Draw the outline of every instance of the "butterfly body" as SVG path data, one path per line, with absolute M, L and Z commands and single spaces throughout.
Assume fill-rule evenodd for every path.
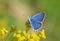
M 41 29 L 43 18 L 44 20 L 45 14 L 46 13 L 42 12 L 40 13 L 39 13 L 31 17 L 31 19 L 28 15 L 28 21 L 29 21 L 31 26 L 33 30 L 38 30 L 40 27 Z

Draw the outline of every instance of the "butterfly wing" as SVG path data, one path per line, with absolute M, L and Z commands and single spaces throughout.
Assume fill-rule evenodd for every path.
M 34 22 L 33 21 L 31 25 L 34 30 L 36 30 L 40 28 L 42 24 L 40 23 Z
M 32 18 L 28 17 L 29 23 L 30 21 L 31 27 L 35 30 L 36 30 L 40 28 L 42 24 L 41 23 L 45 15 L 45 14 L 46 13 L 43 12 L 39 13 L 33 16 Z
M 35 15 L 31 18 L 31 21 L 40 22 L 42 22 L 43 18 L 44 18 L 45 14 L 46 13 L 42 12 L 40 13 L 39 13 Z

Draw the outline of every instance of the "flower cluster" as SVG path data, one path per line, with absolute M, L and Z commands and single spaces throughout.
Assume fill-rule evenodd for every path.
M 46 39 L 46 37 L 44 29 L 43 29 L 37 34 L 33 32 L 29 33 L 29 34 L 25 31 L 23 31 L 19 30 L 18 32 L 13 34 L 13 41 L 17 40 L 18 41 L 40 41 L 40 38 Z M 8 33 L 8 30 L 4 28 L 0 30 L 0 35 L 4 36 L 4 35 Z
M 14 40 L 23 41 L 40 41 L 40 38 L 46 39 L 46 37 L 44 29 L 43 29 L 38 33 L 40 34 L 37 34 L 33 32 L 29 33 L 29 34 L 25 32 L 27 31 L 23 31 L 23 34 L 21 30 L 19 30 L 16 34 L 15 32 L 13 36 Z
M 4 28 L 0 30 L 0 35 L 4 36 L 7 32 L 8 34 L 8 30 Z
M 16 40 L 20 41 L 24 41 L 26 36 L 26 33 L 24 32 L 23 31 L 24 35 L 21 35 L 21 30 L 19 30 L 18 33 L 14 33 L 13 38 Z

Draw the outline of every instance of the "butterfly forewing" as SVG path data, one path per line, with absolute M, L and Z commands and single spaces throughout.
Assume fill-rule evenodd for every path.
M 39 13 L 35 15 L 31 18 L 31 20 L 36 21 L 37 21 L 41 22 L 43 19 L 45 15 L 45 14 L 46 13 L 43 12 Z

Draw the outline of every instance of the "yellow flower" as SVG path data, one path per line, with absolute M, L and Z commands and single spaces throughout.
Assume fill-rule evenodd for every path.
M 34 39 L 30 39 L 27 41 L 34 41 Z
M 16 33 L 14 33 L 13 36 L 14 39 L 17 39 Z
M 19 29 L 18 34 L 21 34 L 21 30 L 20 31 Z
M 22 36 L 20 37 L 19 37 L 18 41 L 24 41 L 26 39 L 24 38 L 26 37 Z
M 16 33 L 14 33 L 13 37 L 17 36 L 16 35 Z
M 32 33 L 28 34 L 28 39 L 29 39 L 33 38 L 34 34 L 34 32 L 30 32 Z
M 39 34 L 39 37 L 41 37 L 41 34 Z
M 4 27 L 3 30 L 5 33 L 9 33 L 8 32 Z
M 4 28 L 1 30 L 0 29 L 0 34 L 3 36 L 7 33 L 9 32 Z
M 18 39 L 22 36 L 19 34 L 14 33 L 13 37 L 15 38 L 13 39 Z
M 42 32 L 41 30 L 40 34 L 43 39 L 46 39 L 46 37 L 44 29 L 42 29 Z
M 13 37 L 15 38 L 13 39 L 17 39 L 19 41 L 23 41 L 25 38 L 25 36 L 21 35 L 21 30 L 19 30 L 18 33 L 14 33 Z
M 37 36 L 38 35 L 33 32 L 31 32 L 28 36 L 28 40 L 32 39 L 35 41 L 39 41 L 41 39 L 39 38 L 41 37 Z M 31 40 L 31 41 L 32 41 L 33 40 Z
M 3 37 L 5 34 L 6 33 L 2 30 L 1 29 L 0 33 Z
M 18 34 L 16 36 L 18 40 L 21 36 L 21 34 Z
M 26 38 L 27 36 L 27 35 L 26 31 L 23 31 L 23 34 Z
M 30 39 L 30 34 L 29 35 L 28 33 L 27 38 Z
M 32 31 L 31 36 L 32 36 L 35 41 L 36 39 L 36 41 L 40 39 L 40 37 L 38 35 L 33 32 Z

